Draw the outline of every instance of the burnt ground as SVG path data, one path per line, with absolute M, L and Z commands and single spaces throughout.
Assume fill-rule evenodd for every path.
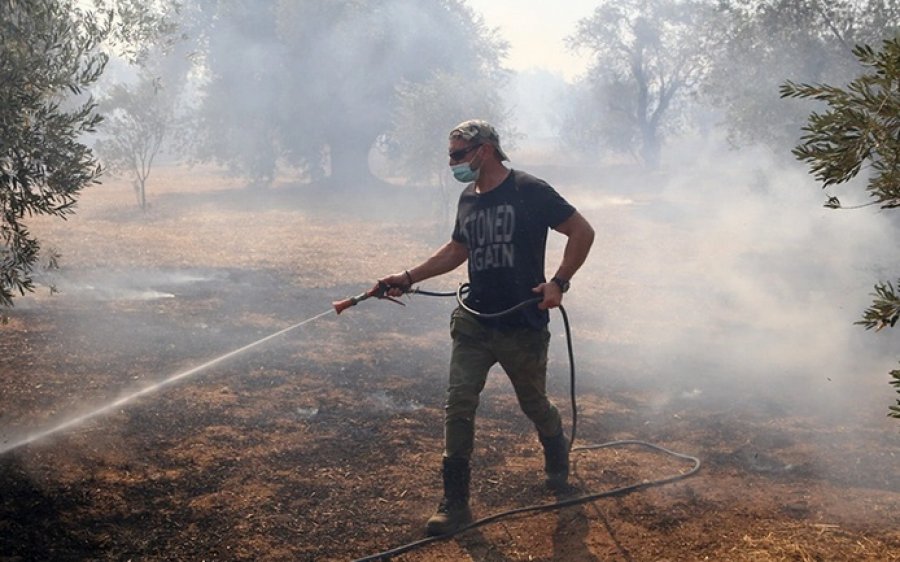
M 423 525 L 438 501 L 442 403 L 448 348 L 449 300 L 413 297 L 405 308 L 369 300 L 339 316 L 329 315 L 70 428 L 0 455 L 0 560 L 353 560 L 421 538 Z M 169 176 L 146 214 L 135 210 L 124 187 L 105 186 L 85 194 L 79 214 L 67 222 L 37 221 L 33 229 L 63 255 L 63 269 L 39 274 L 58 294 L 41 287 L 11 310 L 0 341 L 0 445 L 103 406 L 329 309 L 330 301 L 363 291 L 375 276 L 400 269 L 426 256 L 440 239 L 426 202 L 402 209 L 416 194 L 385 195 L 378 204 L 349 209 L 368 212 L 350 219 L 339 197 L 287 188 L 250 195 L 214 177 L 186 188 Z M 538 515 L 516 516 L 400 556 L 397 560 L 557 561 L 733 560 L 900 561 L 900 451 L 896 424 L 874 409 L 833 410 L 784 404 L 777 388 L 748 381 L 723 391 L 674 391 L 647 372 L 632 338 L 640 338 L 640 319 L 632 334 L 606 332 L 599 317 L 614 308 L 616 292 L 631 290 L 620 277 L 579 282 L 611 296 L 602 313 L 576 291 L 569 296 L 579 373 L 579 443 L 641 438 L 703 459 L 700 474 L 670 485 Z M 491 376 L 480 407 L 472 502 L 476 517 L 556 499 L 542 487 L 540 448 L 500 370 Z M 575 454 L 572 494 L 597 492 L 687 470 L 684 462 L 633 448 Z M 598 229 L 598 260 L 607 272 L 618 267 L 611 249 L 627 235 L 625 210 L 606 210 L 591 215 L 606 227 Z M 553 339 L 550 392 L 568 415 L 568 383 L 563 339 Z

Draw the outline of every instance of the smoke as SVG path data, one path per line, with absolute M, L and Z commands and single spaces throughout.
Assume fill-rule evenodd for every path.
M 137 301 L 174 298 L 184 287 L 193 290 L 196 286 L 223 281 L 222 273 L 188 269 L 174 270 L 160 270 L 149 268 L 130 268 L 126 270 L 92 270 L 50 269 L 38 270 L 34 276 L 36 281 L 71 300 L 104 301 Z M 22 307 L 34 306 L 33 301 L 22 301 Z
M 792 407 L 837 408 L 852 405 L 885 414 L 893 399 L 886 375 L 898 358 L 890 337 L 868 333 L 855 323 L 868 303 L 874 282 L 891 279 L 900 251 L 890 241 L 895 232 L 889 213 L 873 207 L 855 211 L 838 211 L 824 208 L 825 195 L 804 169 L 762 149 L 728 151 L 722 143 L 687 141 L 673 147 L 662 173 L 616 177 L 614 168 L 597 169 L 588 181 L 577 183 L 572 198 L 599 232 L 593 255 L 575 281 L 576 315 L 584 314 L 589 336 L 596 340 L 586 351 L 600 363 L 598 377 L 620 378 L 638 386 L 656 388 L 662 404 L 674 398 L 708 398 L 753 408 L 753 396 Z M 845 188 L 846 198 L 865 197 L 860 185 Z

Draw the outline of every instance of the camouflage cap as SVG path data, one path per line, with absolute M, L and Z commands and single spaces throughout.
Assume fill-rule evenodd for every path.
M 510 160 L 500 146 L 499 135 L 494 127 L 484 120 L 476 119 L 471 119 L 463 122 L 456 126 L 450 133 L 449 138 L 460 138 L 468 142 L 490 144 L 494 147 L 501 161 Z

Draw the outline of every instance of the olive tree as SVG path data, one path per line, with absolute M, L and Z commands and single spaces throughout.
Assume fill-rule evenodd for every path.
M 589 52 L 594 61 L 578 88 L 578 108 L 562 129 L 582 145 L 587 139 L 613 150 L 635 152 L 648 167 L 657 166 L 665 134 L 676 125 L 682 103 L 695 89 L 707 69 L 707 61 L 715 40 L 714 27 L 710 24 L 716 13 L 708 3 L 696 0 L 604 0 L 592 15 L 578 22 L 576 32 L 566 40 L 570 48 Z
M 197 115 L 194 150 L 197 160 L 218 162 L 260 186 L 270 184 L 281 165 L 298 170 L 308 179 L 327 181 L 336 189 L 362 191 L 375 181 L 369 167 L 370 150 L 387 136 L 397 120 L 398 88 L 407 94 L 415 84 L 426 84 L 440 72 L 458 76 L 461 83 L 482 81 L 486 69 L 494 68 L 501 52 L 493 33 L 463 0 L 286 0 L 263 2 L 244 0 L 211 0 L 185 7 L 185 31 L 197 45 L 199 73 L 204 77 Z
M 897 86 L 900 81 L 900 36 L 884 42 L 880 52 L 869 46 L 857 46 L 852 52 L 867 71 L 843 88 L 822 84 L 800 84 L 788 81 L 781 86 L 781 97 L 815 100 L 828 106 L 824 111 L 811 113 L 800 143 L 792 151 L 797 158 L 808 163 L 812 174 L 826 187 L 845 183 L 858 175 L 867 166 L 868 178 L 866 189 L 874 204 L 887 208 L 900 208 L 900 95 Z M 894 284 L 882 281 L 876 284 L 873 303 L 863 314 L 863 319 L 856 323 L 868 328 L 877 330 L 895 326 L 900 316 L 900 297 Z M 900 391 L 900 370 L 893 370 L 893 385 Z M 832 195 L 826 206 L 841 208 L 840 200 Z M 891 407 L 891 415 L 900 419 L 900 399 L 896 405 Z
M 875 44 L 892 36 L 900 22 L 900 0 L 724 0 L 719 3 L 723 43 L 713 55 L 710 69 L 701 89 L 705 99 L 722 113 L 731 143 L 738 146 L 762 142 L 785 152 L 797 142 L 797 133 L 804 124 L 808 109 L 800 100 L 778 101 L 778 86 L 786 77 L 796 82 L 821 83 L 845 83 L 852 80 L 858 70 L 858 63 L 851 53 L 855 44 Z
M 78 196 L 85 187 L 98 182 L 102 167 L 84 138 L 97 131 L 102 120 L 102 112 L 89 92 L 96 85 L 112 53 L 131 63 L 140 63 L 151 45 L 156 47 L 174 40 L 171 15 L 179 8 L 174 0 L 42 0 L 0 0 L 0 307 L 12 306 L 15 295 L 33 289 L 32 273 L 42 247 L 26 226 L 26 218 L 38 214 L 51 215 L 65 218 L 73 213 Z
M 73 0 L 0 0 L 0 166 L 0 305 L 11 306 L 14 295 L 32 289 L 31 272 L 39 257 L 40 243 L 29 231 L 24 221 L 29 215 L 44 214 L 65 217 L 72 213 L 79 191 L 97 180 L 101 170 L 91 150 L 81 140 L 82 134 L 94 132 L 101 119 L 91 98 L 85 99 L 81 93 L 99 78 L 108 57 L 98 49 L 107 28 L 91 13 L 77 8 Z
M 163 142 L 173 123 L 174 102 L 161 80 L 143 71 L 135 84 L 116 84 L 101 101 L 100 108 L 106 117 L 102 128 L 103 138 L 94 145 L 108 170 L 131 177 L 139 208 L 147 208 L 146 184 L 153 167 L 154 160 L 159 155 Z

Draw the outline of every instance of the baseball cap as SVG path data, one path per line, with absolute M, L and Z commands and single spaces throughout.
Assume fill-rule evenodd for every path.
M 484 143 L 493 145 L 501 161 L 510 160 L 500 146 L 499 135 L 494 127 L 484 120 L 476 119 L 471 119 L 463 122 L 456 126 L 450 133 L 450 138 L 461 138 L 467 141 Z

